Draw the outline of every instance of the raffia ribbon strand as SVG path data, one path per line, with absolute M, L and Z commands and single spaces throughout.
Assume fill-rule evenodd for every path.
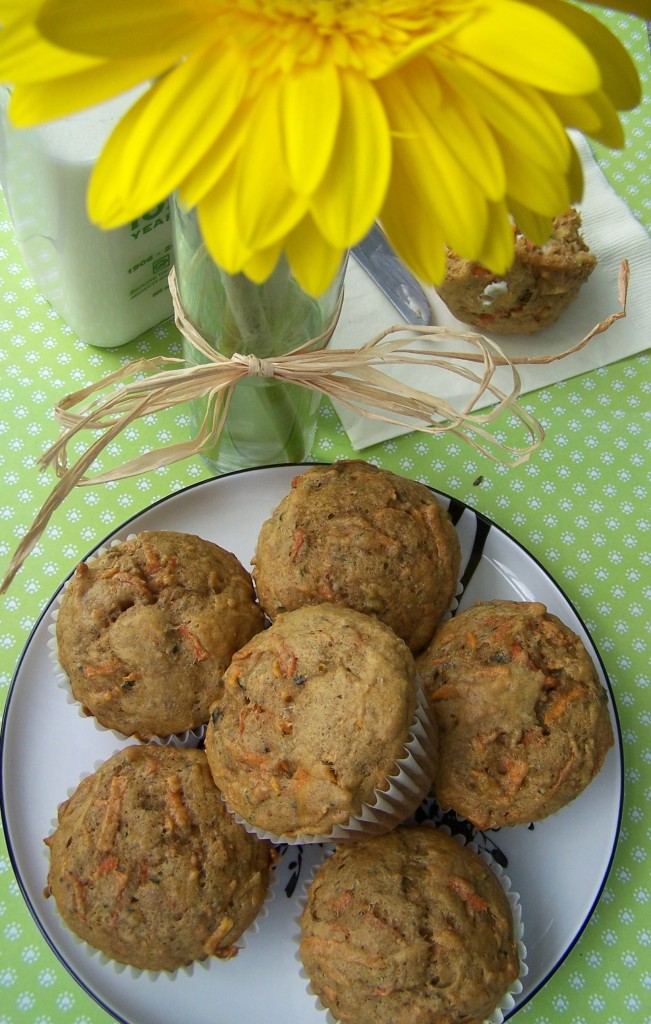
M 233 389 L 246 376 L 260 376 L 298 384 L 320 392 L 365 417 L 431 434 L 453 433 L 493 460 L 514 466 L 527 460 L 545 439 L 542 426 L 517 403 L 521 381 L 514 364 L 541 364 L 559 360 L 579 350 L 625 315 L 629 268 L 626 259 L 621 263 L 617 290 L 621 309 L 596 325 L 585 337 L 561 354 L 508 359 L 496 343 L 481 335 L 434 326 L 408 328 L 404 325 L 391 326 L 355 349 L 332 350 L 314 349 L 334 331 L 312 339 L 285 355 L 263 359 L 237 354 L 228 359 L 211 348 L 186 317 L 180 303 L 174 269 L 169 278 L 177 328 L 206 361 L 198 366 L 173 357 L 140 358 L 86 387 L 63 398 L 55 407 L 55 416 L 63 431 L 38 462 L 41 471 L 54 466 L 58 481 L 13 556 L 0 588 L 4 592 L 44 531 L 51 516 L 75 486 L 94 485 L 145 473 L 197 454 L 217 443 L 225 425 Z M 110 470 L 88 477 L 88 470 L 111 441 L 133 421 L 182 403 L 207 396 L 207 412 L 196 437 L 148 452 Z M 402 384 L 380 370 L 379 366 L 426 365 L 460 376 L 474 385 L 476 391 L 460 410 L 441 397 Z M 507 409 L 520 421 L 530 441 L 522 447 L 511 447 L 490 433 L 489 426 Z M 437 346 L 442 339 L 455 338 L 471 346 L 470 350 L 414 351 L 410 346 L 424 337 Z M 82 430 L 100 434 L 71 466 L 68 462 L 68 445 Z M 508 393 L 498 388 L 492 379 L 497 366 L 509 366 L 512 384 Z M 481 413 L 475 406 L 488 393 L 496 403 Z M 108 396 L 99 394 L 116 385 Z

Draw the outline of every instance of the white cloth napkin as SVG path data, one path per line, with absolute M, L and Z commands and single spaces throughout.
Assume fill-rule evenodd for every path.
M 598 264 L 573 305 L 550 327 L 531 336 L 488 334 L 508 356 L 552 354 L 564 351 L 583 338 L 598 323 L 619 309 L 617 286 L 620 261 L 625 258 L 629 261 L 631 274 L 626 317 L 595 338 L 581 351 L 553 364 L 519 367 L 522 394 L 594 369 L 642 351 L 651 346 L 651 310 L 649 283 L 651 279 L 651 238 L 620 197 L 612 190 L 594 159 L 586 141 L 580 135 L 572 135 L 583 164 L 585 184 L 581 207 L 583 237 L 597 257 Z M 352 257 L 347 268 L 345 298 L 340 319 L 329 349 L 355 348 L 386 328 L 402 322 L 398 313 Z M 457 376 L 432 367 L 387 367 L 383 370 L 398 381 L 450 399 L 457 407 L 471 398 L 475 388 Z M 335 406 L 353 447 L 358 450 L 405 433 L 411 429 L 364 418 L 335 402 Z M 474 330 L 455 319 L 433 289 L 427 288 L 434 324 L 464 331 Z M 510 391 L 512 377 L 509 368 L 498 368 L 494 380 L 498 386 Z M 458 348 L 453 339 L 446 339 L 445 348 Z M 490 394 L 476 406 L 491 405 Z M 427 348 L 427 341 L 419 341 L 417 347 Z

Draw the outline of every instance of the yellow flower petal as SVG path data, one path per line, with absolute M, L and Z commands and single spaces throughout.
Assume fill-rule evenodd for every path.
M 10 107 L 12 120 L 20 127 L 27 127 L 76 113 L 84 109 L 104 102 L 158 75 L 166 69 L 167 63 L 164 58 L 155 56 L 136 63 L 96 62 L 85 69 L 47 81 L 36 80 L 32 83 L 17 83 L 13 91 Z M 80 103 L 80 95 L 85 100 Z
M 572 143 L 570 147 L 571 160 L 567 175 L 567 179 L 569 190 L 569 199 L 572 204 L 580 203 L 583 197 L 584 183 L 583 167 L 578 152 Z
M 512 140 L 502 136 L 500 140 L 500 145 L 504 158 L 507 175 L 507 191 L 521 204 L 542 215 L 554 216 L 562 212 L 570 203 L 570 192 L 565 170 L 558 167 L 555 172 L 534 163 L 529 157 L 528 153 L 516 146 Z
M 271 276 L 277 264 L 282 251 L 282 244 L 277 244 L 266 249 L 258 251 L 243 265 L 242 272 L 254 283 L 261 284 Z
M 460 57 L 454 62 L 436 55 L 435 62 L 441 73 L 492 128 L 505 136 L 518 139 L 519 146 L 528 152 L 532 160 L 542 166 L 557 167 L 560 162 L 569 159 L 568 140 L 559 119 L 542 93 L 526 85 L 495 74 L 477 62 Z
M 30 16 L 39 6 L 32 0 L 30 3 L 10 5 L 15 8 L 13 12 L 6 11 L 0 14 L 0 23 L 5 19 L 0 36 L 0 81 L 15 83 L 20 82 L 30 82 L 54 78 L 62 74 L 67 74 L 96 65 L 99 60 L 83 55 L 71 54 L 49 43 L 37 32 Z
M 508 258 L 508 208 L 519 212 L 536 233 L 581 190 L 580 165 L 564 129 L 570 124 L 611 146 L 622 144 L 622 130 L 616 110 L 637 103 L 639 84 L 635 66 L 610 31 L 580 6 L 560 0 L 185 0 L 112 0 L 108 5 L 77 0 L 0 0 L 0 69 L 11 69 L 14 114 L 29 124 L 68 114 L 156 78 L 156 83 L 113 135 L 91 183 L 91 206 L 106 224 L 116 224 L 153 205 L 175 187 L 185 202 L 196 203 L 214 259 L 233 274 L 245 268 L 259 279 L 285 247 L 311 292 L 322 285 L 342 250 L 362 237 L 380 213 L 402 257 L 427 281 L 442 275 L 445 242 L 474 259 L 480 252 L 496 266 Z M 614 6 L 646 12 L 649 0 L 613 0 Z
M 281 148 L 279 125 L 279 81 L 277 76 L 260 93 L 253 107 L 244 141 L 236 160 L 237 171 L 236 191 L 231 198 L 235 205 L 238 227 L 243 243 L 253 251 L 266 248 L 280 240 L 292 229 L 308 209 L 306 200 L 292 192 L 286 176 Z
M 577 5 L 558 0 L 535 0 L 536 7 L 541 8 L 565 24 L 588 45 L 600 69 L 601 75 L 601 88 L 618 109 L 630 109 L 639 103 L 641 96 L 641 88 L 634 62 L 625 47 L 619 40 L 604 24 Z M 651 18 L 651 1 L 648 5 L 647 18 Z
M 342 106 L 338 132 L 330 165 L 310 204 L 310 211 L 320 231 L 335 248 L 343 249 L 359 241 L 368 231 L 376 218 L 387 189 L 391 163 L 391 144 L 386 115 L 378 94 L 373 85 L 359 73 L 350 70 L 341 72 Z
M 509 268 L 513 260 L 514 242 L 512 223 L 506 200 L 498 203 L 489 203 L 487 211 L 487 228 L 481 248 L 475 255 L 475 260 L 496 274 L 504 274 Z
M 602 90 L 589 96 L 579 97 L 570 97 L 548 96 L 548 101 L 556 110 L 563 123 L 570 127 L 581 131 L 610 148 L 621 149 L 625 144 L 624 131 L 616 111 L 607 95 Z
M 4 27 L 9 23 L 20 18 L 23 14 L 32 17 L 34 12 L 40 7 L 42 0 L 0 0 L 0 26 Z
M 444 146 L 487 196 L 495 200 L 504 196 L 505 178 L 501 156 L 493 134 L 488 124 L 465 98 L 446 80 L 442 81 L 429 60 L 419 59 L 398 72 L 377 81 L 376 86 L 387 111 L 394 101 L 393 93 L 406 90 L 422 112 L 424 121 L 419 130 L 425 135 L 433 131 L 431 147 Z M 400 134 L 402 126 L 392 121 L 391 126 L 393 132 Z
M 311 217 L 307 214 L 286 238 L 285 251 L 292 270 L 299 284 L 308 294 L 318 297 L 325 292 L 340 266 L 344 254 L 342 250 L 330 245 L 322 236 Z
M 100 3 L 89 0 L 45 0 L 37 19 L 37 26 L 47 39 L 64 49 L 117 60 L 141 57 L 164 53 L 179 58 L 195 45 L 199 45 L 214 17 L 214 0 L 111 0 L 107 3 Z
M 242 146 L 247 134 L 251 105 L 243 102 L 237 113 L 223 129 L 218 139 L 188 173 L 179 186 L 179 190 L 186 205 L 190 207 L 196 206 L 224 175 L 234 161 Z
M 475 17 L 465 22 L 454 35 L 454 46 L 465 54 L 473 54 L 477 60 L 495 72 L 548 91 L 578 94 L 595 91 L 600 85 L 599 70 L 590 50 L 562 24 L 535 6 L 515 0 L 494 0 L 490 4 L 477 9 Z
M 402 165 L 405 177 L 410 181 L 410 189 L 405 195 L 419 195 L 419 212 L 426 224 L 437 223 L 448 244 L 464 255 L 474 236 L 483 237 L 486 221 L 486 201 L 482 190 L 470 179 L 463 166 L 447 148 L 446 139 L 439 134 L 437 121 L 426 116 L 417 102 L 403 68 L 402 72 L 378 81 L 377 85 L 384 102 L 394 137 L 394 166 Z
M 552 229 L 553 217 L 541 215 L 520 204 L 509 196 L 509 206 L 515 222 L 522 233 L 534 244 L 542 246 L 548 241 Z
M 279 94 L 280 104 L 280 126 L 286 170 L 291 187 L 300 195 L 310 196 L 323 178 L 331 158 L 338 128 L 341 105 L 341 97 L 338 73 L 333 64 L 325 63 L 321 65 L 298 68 L 283 80 Z
M 107 228 L 132 219 L 172 193 L 211 147 L 236 112 L 247 85 L 248 76 L 245 68 L 233 50 L 214 47 L 203 54 L 192 56 L 157 82 L 131 109 L 114 130 L 93 173 L 88 205 L 99 223 Z
M 550 106 L 554 109 L 562 123 L 569 128 L 573 128 L 588 134 L 599 130 L 601 119 L 589 96 L 563 96 L 552 94 L 545 94 L 546 99 Z
M 405 203 L 405 196 L 413 195 L 412 183 L 405 171 L 402 162 L 396 162 L 393 167 L 391 181 L 381 213 L 382 225 L 397 253 L 420 279 L 429 284 L 439 284 L 444 277 L 446 268 L 445 249 L 445 240 L 436 221 L 424 214 L 422 207 L 415 203 Z M 481 241 L 476 237 L 475 243 L 478 250 Z
M 241 272 L 244 265 L 251 259 L 254 254 L 251 248 L 243 243 L 239 230 L 236 213 L 236 205 L 234 201 L 236 168 L 233 164 L 212 190 L 205 195 L 197 207 L 199 224 L 208 250 L 216 263 L 227 272 L 233 274 Z
M 541 214 L 522 204 L 512 196 L 508 196 L 507 200 L 510 210 L 519 229 L 536 245 L 544 245 L 549 238 L 551 233 L 553 216 Z M 574 146 L 570 145 L 571 160 L 567 178 L 569 193 L 569 203 L 579 203 L 583 193 L 583 170 L 580 158 Z M 560 214 L 564 210 L 558 210 L 555 215 Z
M 490 126 L 461 94 L 447 85 L 446 90 L 446 100 L 442 114 L 436 121 L 437 126 L 447 145 L 470 176 L 491 200 L 496 200 L 502 196 L 505 188 L 505 178 L 502 158 L 493 132 Z

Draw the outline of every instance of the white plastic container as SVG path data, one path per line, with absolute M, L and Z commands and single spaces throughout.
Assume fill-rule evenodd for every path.
M 116 122 L 134 100 L 134 92 L 79 114 L 35 128 L 16 129 L 6 117 L 10 91 L 4 86 L 0 90 L 0 179 L 25 265 L 47 299 L 79 337 L 95 347 L 121 346 L 171 315 L 172 306 L 167 279 L 173 260 L 169 204 L 167 200 L 129 225 L 105 232 L 91 224 L 86 211 L 86 194 L 91 171 L 105 141 Z

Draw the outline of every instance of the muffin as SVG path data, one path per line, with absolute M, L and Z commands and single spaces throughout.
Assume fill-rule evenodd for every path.
M 413 657 L 405 644 L 384 623 L 351 609 L 326 604 L 306 607 L 280 615 L 272 625 L 236 653 L 224 677 L 224 693 L 213 707 L 205 738 L 205 748 L 215 782 L 231 808 L 247 826 L 276 841 L 310 842 L 344 834 L 338 829 L 385 830 L 410 815 L 428 790 L 433 775 L 431 727 L 419 702 Z
M 144 970 L 169 971 L 212 955 L 226 959 L 237 953 L 236 941 L 256 917 L 267 893 L 270 865 L 270 845 L 250 834 L 229 815 L 211 777 L 204 752 L 151 745 L 133 745 L 117 753 L 81 782 L 72 796 L 59 807 L 57 829 L 46 841 L 50 855 L 47 896 L 53 895 L 62 918 L 75 934 L 112 959 Z
M 547 817 L 579 795 L 599 771 L 614 740 L 606 693 L 582 640 L 542 603 L 496 600 L 477 603 L 443 625 L 427 650 L 417 660 L 418 670 L 439 727 L 440 754 L 433 792 L 442 807 L 452 809 L 481 829 L 526 823 Z
M 292 488 L 261 528 L 253 563 L 253 574 L 260 603 L 272 621 L 280 612 L 327 601 L 373 615 L 391 627 L 415 653 L 427 644 L 455 594 L 461 553 L 457 534 L 443 506 L 426 486 L 360 461 L 343 461 L 327 466 L 316 466 L 293 480 Z
M 446 275 L 437 292 L 455 318 L 463 322 L 498 334 L 531 334 L 552 324 L 576 299 L 582 286 L 592 273 L 598 261 L 580 234 L 581 216 L 573 207 L 554 219 L 550 239 L 542 246 L 535 245 L 514 228 L 514 258 L 510 269 L 503 275 L 495 274 L 476 262 L 470 261 L 448 249 Z
M 476 853 L 433 827 L 399 827 L 391 833 L 357 844 L 340 846 L 316 871 L 301 918 L 300 956 L 314 992 L 341 1024 L 482 1024 L 497 1007 L 519 974 L 519 958 L 510 903 L 498 879 Z
M 68 677 L 74 697 L 102 725 L 125 735 L 148 739 L 191 730 L 207 722 L 210 707 L 220 692 L 221 678 L 233 654 L 263 627 L 264 616 L 255 599 L 251 576 L 234 555 L 215 544 L 190 534 L 171 532 L 142 532 L 78 566 L 63 594 L 56 624 L 57 658 Z

